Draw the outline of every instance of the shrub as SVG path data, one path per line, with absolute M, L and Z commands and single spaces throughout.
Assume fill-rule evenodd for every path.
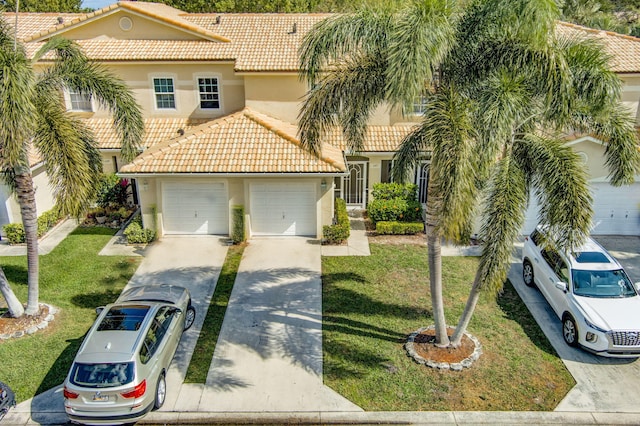
M 399 198 L 409 201 L 417 200 L 417 192 L 418 186 L 414 184 L 384 183 L 378 183 L 373 185 L 372 197 L 375 199 L 383 199 L 387 200 Z
M 58 209 L 54 207 L 53 209 L 44 212 L 37 218 L 37 234 L 38 238 L 44 235 L 54 226 L 59 222 L 62 217 Z M 3 226 L 6 237 L 10 244 L 20 244 L 26 242 L 23 223 L 11 223 Z
M 245 232 L 245 225 L 244 206 L 240 205 L 232 206 L 232 229 L 231 238 L 234 244 L 238 244 L 245 241 L 246 237 Z
M 20 223 L 10 223 L 3 226 L 6 237 L 10 244 L 19 244 L 25 242 L 25 234 L 23 225 Z
M 141 217 L 138 215 L 127 227 L 124 231 L 125 236 L 128 244 L 146 244 L 152 242 L 155 238 L 156 234 L 154 230 L 142 227 Z
M 334 214 L 336 224 L 323 226 L 323 237 L 326 243 L 331 244 L 340 244 L 349 238 L 350 234 L 350 221 L 346 207 L 346 201 L 339 198 L 335 200 Z
M 383 183 L 378 184 L 374 184 L 372 194 L 374 198 L 367 206 L 367 214 L 374 224 L 381 221 L 416 222 L 422 221 L 422 207 L 420 203 L 417 199 L 417 185 L 413 184 Z
M 383 235 L 411 235 L 419 233 L 424 231 L 424 224 L 421 222 L 411 222 L 381 221 L 376 224 L 376 233 Z
M 127 205 L 129 195 L 128 190 L 130 184 L 127 179 L 122 179 L 115 174 L 103 174 L 100 179 L 97 190 L 96 201 L 97 205 L 101 207 L 111 207 Z

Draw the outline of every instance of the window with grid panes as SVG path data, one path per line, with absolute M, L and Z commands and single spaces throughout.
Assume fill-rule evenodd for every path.
M 153 78 L 154 85 L 154 89 L 156 101 L 156 107 L 159 109 L 175 109 L 175 92 L 173 78 Z
M 202 77 L 198 79 L 198 86 L 200 102 L 200 109 L 219 109 L 220 107 L 219 91 L 218 78 L 214 77 Z
M 91 94 L 83 94 L 77 91 L 69 90 L 69 94 L 70 110 L 75 111 L 82 111 L 91 112 L 93 111 L 91 99 Z

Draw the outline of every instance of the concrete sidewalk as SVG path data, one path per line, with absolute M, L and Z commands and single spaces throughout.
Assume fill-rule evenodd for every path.
M 74 230 L 77 228 L 78 224 L 77 220 L 73 219 L 68 219 L 61 222 L 53 228 L 42 238 L 38 242 L 38 253 L 41 255 L 45 255 L 49 253 Z M 14 245 L 10 245 L 4 238 L 0 243 L 0 256 L 22 256 L 26 255 L 26 244 Z

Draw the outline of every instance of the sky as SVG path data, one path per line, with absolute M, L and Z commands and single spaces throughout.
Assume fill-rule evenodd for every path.
M 118 0 L 83 0 L 82 5 L 82 7 L 85 7 L 93 9 L 100 9 L 111 4 L 116 2 Z

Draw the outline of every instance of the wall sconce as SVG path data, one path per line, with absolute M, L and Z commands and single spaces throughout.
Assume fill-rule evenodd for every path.
M 327 183 L 325 179 L 322 179 L 320 186 L 322 191 L 325 191 L 327 188 Z
M 143 181 L 142 185 L 142 189 L 143 191 L 147 191 L 148 189 L 148 181 L 144 180 L 146 181 Z

